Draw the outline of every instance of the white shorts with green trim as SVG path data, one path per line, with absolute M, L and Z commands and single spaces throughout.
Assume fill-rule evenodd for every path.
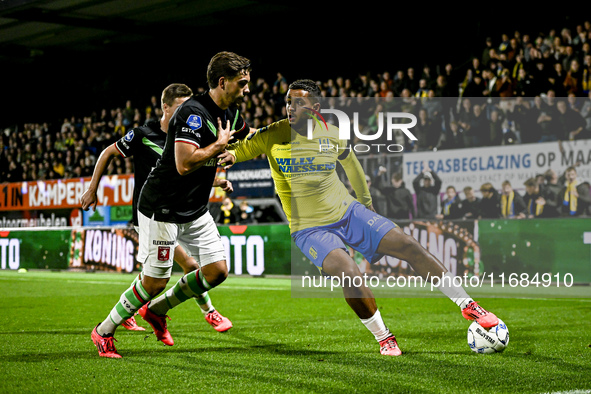
M 176 245 L 180 244 L 190 256 L 194 257 L 201 267 L 219 261 L 226 260 L 225 249 L 215 222 L 209 212 L 192 222 L 181 224 L 162 222 L 147 217 L 138 211 L 139 231 L 139 248 L 137 260 L 143 264 L 143 271 L 144 275 L 155 278 L 170 278 L 174 259 L 174 252 Z

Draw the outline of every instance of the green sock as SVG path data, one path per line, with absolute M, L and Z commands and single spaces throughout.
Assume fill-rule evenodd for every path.
M 209 294 L 206 292 L 200 295 L 194 296 L 194 299 L 201 309 L 201 310 L 204 315 L 215 310 L 215 309 L 212 304 Z
M 152 312 L 158 315 L 164 315 L 171 309 L 191 298 L 199 296 L 207 292 L 211 287 L 204 278 L 200 269 L 189 273 L 181 278 L 174 286 L 151 302 L 149 307 Z
M 121 296 L 119 301 L 111 311 L 106 319 L 101 323 L 97 329 L 98 335 L 112 334 L 119 325 L 134 315 L 142 306 L 150 301 L 150 296 L 143 287 L 140 281 L 136 279 L 132 285 Z

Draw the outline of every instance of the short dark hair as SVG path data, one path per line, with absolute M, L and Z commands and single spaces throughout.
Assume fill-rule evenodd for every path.
M 192 96 L 193 92 L 187 85 L 178 83 L 174 83 L 169 85 L 163 90 L 162 95 L 162 102 L 170 106 L 174 106 L 174 101 L 178 98 Z
M 210 61 L 207 68 L 207 81 L 210 89 L 214 89 L 218 86 L 219 80 L 222 76 L 228 79 L 231 79 L 239 75 L 249 73 L 251 70 L 251 64 L 250 60 L 231 52 L 227 52 L 220 52 L 213 56 Z
M 319 98 L 321 96 L 321 92 L 320 88 L 317 83 L 312 80 L 306 79 L 301 79 L 293 82 L 289 85 L 289 90 L 304 90 L 309 92 L 311 96 Z
M 492 184 L 489 182 L 485 182 L 487 183 L 482 184 L 480 188 L 480 191 L 483 192 L 492 192 L 494 188 Z
M 396 172 L 392 174 L 391 178 L 395 180 L 395 181 L 399 181 L 403 179 L 402 173 L 398 172 Z

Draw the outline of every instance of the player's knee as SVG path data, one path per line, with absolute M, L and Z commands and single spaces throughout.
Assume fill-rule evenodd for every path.
M 203 274 L 206 280 L 210 286 L 214 287 L 220 284 L 225 281 L 228 276 L 228 269 L 225 261 L 221 261 L 223 262 L 219 262 L 203 267 Z
M 361 275 L 361 273 L 358 266 L 354 260 L 350 258 L 347 254 L 343 253 L 342 254 L 340 250 L 331 252 L 323 262 L 323 271 L 327 274 L 331 276 L 335 276 L 341 278 L 353 278 Z
M 194 258 L 190 258 L 185 260 L 181 263 L 182 262 L 178 261 L 177 262 L 182 268 L 185 274 L 195 271 L 199 269 L 199 265 L 195 259 Z
M 212 274 L 211 280 L 208 280 L 208 282 L 212 287 L 217 286 L 223 282 L 225 281 L 228 276 L 228 274 L 227 270 L 225 271 L 216 272 L 213 276 Z
M 145 276 L 142 279 L 142 286 L 152 299 L 159 294 L 165 289 L 169 279 L 162 279 Z

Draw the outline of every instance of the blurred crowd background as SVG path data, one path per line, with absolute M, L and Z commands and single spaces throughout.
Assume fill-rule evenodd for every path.
M 405 147 L 405 151 L 426 151 L 584 139 L 591 138 L 591 21 L 570 26 L 564 26 L 534 33 L 515 30 L 485 38 L 480 47 L 454 62 L 438 63 L 437 57 L 423 64 L 391 69 L 386 66 L 367 63 L 378 68 L 352 74 L 336 71 L 333 77 L 317 81 L 324 96 L 345 107 L 356 105 L 355 98 L 377 98 L 367 112 L 368 123 L 389 102 L 394 109 L 417 114 L 419 122 L 413 130 L 419 139 L 414 143 L 400 134 L 396 141 Z M 59 106 L 55 117 L 34 124 L 23 118 L 21 123 L 3 125 L 0 137 L 0 178 L 2 182 L 29 181 L 91 176 L 98 156 L 104 148 L 116 141 L 132 128 L 161 117 L 160 92 L 164 86 L 153 86 L 154 93 L 142 99 L 128 99 L 121 102 L 106 102 L 99 108 L 88 108 L 84 114 L 68 114 L 66 106 Z M 285 117 L 285 95 L 290 81 L 280 69 L 271 77 L 258 77 L 254 69 L 250 92 L 242 104 L 242 113 L 249 125 L 258 128 Z M 373 182 L 373 188 L 382 194 L 381 201 L 387 200 L 399 168 L 389 168 L 368 174 L 368 181 Z M 417 191 L 408 210 L 408 218 L 449 214 L 443 201 L 436 201 L 437 212 L 423 213 L 420 208 L 420 197 Z M 133 174 L 132 160 L 119 157 L 111 162 L 106 174 Z M 558 182 L 563 187 L 567 174 L 541 174 L 536 181 L 537 188 L 550 190 L 549 182 Z M 587 185 L 587 193 L 579 197 L 579 207 L 575 215 L 588 215 L 588 183 L 583 179 L 578 182 Z M 520 212 L 499 212 L 498 216 L 523 217 L 536 216 L 530 205 Z M 545 195 L 546 200 L 561 205 L 564 198 L 557 187 L 553 196 Z M 546 215 L 574 215 L 569 211 L 559 208 L 546 210 Z M 490 185 L 499 195 L 499 207 L 504 208 L 502 197 L 505 185 Z M 439 185 L 436 198 L 454 185 Z M 196 94 L 205 91 L 206 86 L 190 86 Z M 461 190 L 456 192 L 466 200 L 471 192 Z M 435 173 L 427 180 L 432 188 L 436 184 Z M 473 190 L 481 192 L 489 186 L 474 185 Z M 383 213 L 394 215 L 384 202 Z M 456 217 L 467 217 L 465 212 Z

